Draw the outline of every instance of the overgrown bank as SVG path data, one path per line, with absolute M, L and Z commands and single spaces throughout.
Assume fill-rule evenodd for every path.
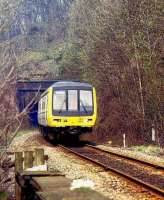
M 164 144 L 162 136 L 163 117 L 162 116 L 162 105 L 164 100 L 162 95 L 163 49 L 162 45 L 163 41 L 163 32 L 162 23 L 163 19 L 161 15 L 162 11 L 162 1 L 147 1 L 143 0 L 131 1 L 108 1 L 104 0 L 100 1 L 96 0 L 91 1 L 81 0 L 77 0 L 72 3 L 69 15 L 69 20 L 68 43 L 67 48 L 63 57 L 63 64 L 62 73 L 63 77 L 80 78 L 92 82 L 97 88 L 99 107 L 99 118 L 96 129 L 97 135 L 100 140 L 105 140 L 109 138 L 118 144 L 122 144 L 122 135 L 126 133 L 129 144 L 144 143 L 151 143 L 152 126 L 156 131 L 156 142 L 160 145 Z
M 42 3 L 26 0 L 14 9 L 15 17 L 9 16 L 7 26 L 1 33 L 0 38 L 4 48 L 1 49 L 0 56 L 11 54 L 11 61 L 15 55 L 14 65 L 17 70 L 15 73 L 16 78 L 25 80 L 38 79 L 78 79 L 91 82 L 97 89 L 99 117 L 95 131 L 98 141 L 112 140 L 114 144 L 122 145 L 122 137 L 125 133 L 129 145 L 139 143 L 151 143 L 152 126 L 156 131 L 156 143 L 161 145 L 164 144 L 162 137 L 163 116 L 162 111 L 162 105 L 164 100 L 162 95 L 163 53 L 162 0 L 153 1 L 141 0 L 134 1 L 126 0 L 117 1 L 95 0 L 89 1 L 85 0 L 63 1 L 63 3 L 56 1 L 45 1 Z M 6 41 L 6 39 L 11 39 L 12 48 Z M 6 56 L 6 63 L 8 63 L 8 57 Z M 22 19 L 25 25 L 22 25 Z

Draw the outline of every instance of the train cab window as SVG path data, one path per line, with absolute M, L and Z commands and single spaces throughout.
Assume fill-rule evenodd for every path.
M 53 100 L 53 108 L 56 112 L 57 111 L 61 112 L 66 110 L 66 92 L 63 90 L 59 90 L 61 91 L 54 91 Z
M 77 90 L 68 90 L 68 110 L 71 111 L 77 111 L 78 109 L 78 95 Z
M 80 90 L 80 111 L 87 112 L 85 113 L 92 111 L 93 109 L 93 104 L 92 91 L 82 90 Z

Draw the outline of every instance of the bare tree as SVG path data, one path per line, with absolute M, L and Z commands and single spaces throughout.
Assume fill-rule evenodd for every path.
M 157 76 L 156 65 L 163 53 L 163 47 L 161 46 L 163 39 L 163 30 L 161 25 L 163 20 L 161 16 L 162 10 L 162 0 L 155 1 L 141 0 L 124 0 L 120 1 L 98 0 L 89 1 L 85 0 L 75 0 L 71 8 L 70 17 L 69 43 L 75 44 L 79 46 L 79 52 L 84 52 L 81 56 L 81 60 L 87 61 L 83 66 L 82 73 L 83 71 L 83 78 L 93 82 L 96 86 L 98 91 L 99 100 L 100 116 L 97 128 L 99 133 L 106 132 L 106 136 L 111 137 L 118 135 L 117 142 L 121 137 L 122 132 L 128 134 L 130 144 L 134 138 L 149 142 L 151 138 L 151 125 L 155 119 L 158 129 L 161 127 L 162 120 L 161 115 L 161 104 L 162 100 L 161 96 L 159 97 L 161 85 L 161 79 Z M 78 67 L 79 62 L 75 63 L 74 70 L 80 71 Z M 68 63 L 65 67 L 69 66 L 69 58 Z
M 1 115 L 0 122 L 0 192 L 10 190 L 10 186 L 14 183 L 14 177 L 10 177 L 10 169 L 13 165 L 7 154 L 7 148 L 9 144 L 16 134 L 21 125 L 22 120 L 21 116 L 26 113 L 19 113 L 16 104 L 16 81 L 17 77 L 16 68 L 17 57 L 15 51 L 14 40 L 8 37 L 3 37 L 3 33 L 8 32 L 9 28 L 13 21 L 18 7 L 21 1 L 7 1 L 2 0 L 4 1 L 0 1 L 0 34 L 1 38 L 0 43 L 0 61 L 1 59 L 0 68 L 0 111 Z M 14 194 L 11 194 L 11 199 Z

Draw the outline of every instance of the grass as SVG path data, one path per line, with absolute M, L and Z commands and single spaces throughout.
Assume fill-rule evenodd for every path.
M 84 192 L 92 191 L 90 187 L 82 187 L 75 189 L 75 191 Z
M 37 51 L 39 52 L 35 51 L 30 51 L 26 52 L 23 56 L 22 54 L 21 56 L 18 60 L 18 61 L 17 65 L 20 66 L 29 62 L 36 61 L 40 61 L 45 59 L 45 53 L 41 52 Z
M 150 155 L 157 155 L 162 153 L 163 149 L 162 149 L 158 146 L 154 145 L 150 145 L 146 146 L 147 145 L 140 145 L 142 146 L 138 146 L 132 147 L 133 150 L 143 153 Z
M 0 190 L 0 200 L 7 200 L 8 198 L 8 193 L 6 192 L 1 192 Z
M 35 62 L 35 61 L 39 62 L 48 60 L 52 60 L 55 59 L 53 60 L 60 59 L 62 56 L 64 51 L 65 43 L 61 43 L 63 44 L 58 45 L 54 48 L 50 48 L 42 50 L 35 51 L 33 50 L 34 51 L 30 50 L 32 51 L 27 51 L 22 55 L 19 57 L 17 64 L 17 66 L 21 66 L 31 62 Z
M 27 134 L 31 133 L 33 130 L 31 129 L 32 130 L 26 129 L 28 130 L 21 130 L 17 133 L 16 137 L 20 137 Z

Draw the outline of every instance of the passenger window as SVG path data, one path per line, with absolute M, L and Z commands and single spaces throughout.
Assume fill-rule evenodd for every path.
M 40 112 L 42 112 L 42 98 L 40 101 Z
M 45 110 L 45 103 L 43 98 L 42 107 L 43 113 Z

